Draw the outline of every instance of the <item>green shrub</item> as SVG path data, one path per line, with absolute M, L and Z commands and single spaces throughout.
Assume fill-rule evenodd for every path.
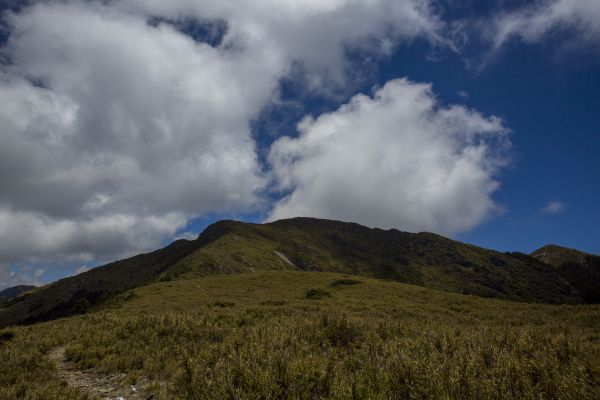
M 361 281 L 353 279 L 340 279 L 333 281 L 330 285 L 330 287 L 345 286 L 355 285 L 358 284 L 362 283 Z
M 348 322 L 346 315 L 342 315 L 342 318 L 332 318 L 327 316 L 323 316 L 321 323 L 325 338 L 334 346 L 344 347 L 348 347 L 350 346 L 361 338 L 362 334 L 358 327 L 354 324 Z
M 281 300 L 269 300 L 265 301 L 263 301 L 259 304 L 261 305 L 268 306 L 281 306 L 285 304 L 286 304 L 286 302 Z
M 222 301 L 215 301 L 208 306 L 210 307 L 214 307 L 225 308 L 232 307 L 236 304 L 232 302 Z
M 330 293 L 322 289 L 317 288 L 313 288 L 306 291 L 305 295 L 306 299 L 316 300 L 321 299 L 328 297 L 331 297 Z
M 7 342 L 12 339 L 16 335 L 11 331 L 2 331 L 4 332 L 0 332 L 0 344 Z

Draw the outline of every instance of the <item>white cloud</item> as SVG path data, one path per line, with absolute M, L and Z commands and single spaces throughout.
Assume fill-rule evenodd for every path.
M 544 213 L 551 214 L 558 214 L 565 210 L 565 204 L 559 201 L 550 201 L 546 206 L 542 208 L 542 212 Z
M 182 213 L 169 213 L 165 215 L 140 217 L 135 215 L 121 214 L 114 214 L 78 219 L 68 218 L 52 218 L 40 213 L 16 211 L 0 207 L 0 262 L 8 263 L 25 258 L 32 260 L 42 258 L 90 261 L 95 258 L 105 259 L 120 255 L 130 254 L 153 247 L 164 238 L 172 235 L 180 228 L 185 227 L 186 219 Z
M 283 68 L 289 68 L 293 62 L 300 62 L 308 74 L 307 83 L 315 90 L 334 83 L 338 85 L 342 84 L 347 61 L 343 55 L 347 47 L 359 47 L 375 54 L 386 54 L 401 40 L 411 40 L 417 37 L 424 37 L 437 44 L 451 44 L 442 38 L 443 24 L 434 14 L 429 0 L 334 0 L 330 1 L 312 0 L 252 0 L 232 0 L 210 1 L 186 0 L 127 0 L 123 3 L 127 9 L 165 17 L 176 18 L 182 15 L 228 21 L 229 29 L 224 41 L 224 47 L 233 44 L 260 54 L 263 59 L 273 64 L 281 64 Z
M 491 29 L 489 33 L 493 38 L 495 48 L 498 48 L 512 37 L 518 37 L 526 42 L 537 42 L 554 33 L 561 30 L 575 32 L 582 41 L 596 45 L 600 39 L 600 1 L 596 0 L 538 0 L 531 5 L 497 17 L 494 23 L 490 25 Z
M 84 265 L 79 267 L 73 272 L 74 273 L 71 275 L 75 276 L 88 271 L 92 268 L 91 267 Z
M 356 46 L 375 56 L 383 55 L 400 42 L 421 36 L 436 44 L 444 44 L 438 33 L 443 27 L 426 0 L 397 1 L 393 0 L 279 1 L 124 0 L 119 2 L 71 1 L 37 3 L 5 18 L 11 33 L 9 43 L 1 49 L 1 59 L 11 61 L 0 66 L 0 259 L 0 273 L 7 273 L 7 266 L 43 258 L 59 264 L 62 260 L 106 260 L 153 248 L 180 229 L 191 218 L 210 212 L 242 212 L 265 206 L 261 194 L 268 181 L 256 153 L 256 145 L 250 133 L 250 123 L 277 95 L 279 80 L 299 64 L 312 88 L 343 86 L 348 63 L 344 50 Z M 172 19 L 225 20 L 229 29 L 218 48 L 195 41 L 168 23 L 148 24 L 150 17 Z
M 43 275 L 46 271 L 42 268 L 36 268 L 28 265 L 24 265 L 15 270 L 11 269 L 9 264 L 4 263 L 0 261 L 0 290 L 9 287 L 25 284 L 29 284 L 37 286 L 41 285 Z
M 457 105 L 445 107 L 438 104 L 429 85 L 415 83 L 402 79 L 389 82 L 371 96 L 357 95 L 336 111 L 322 115 L 317 119 L 306 118 L 299 126 L 300 136 L 296 138 L 282 137 L 272 147 L 269 157 L 279 189 L 292 191 L 274 206 L 269 218 L 273 220 L 286 217 L 311 216 L 359 222 L 370 226 L 391 227 L 412 231 L 429 230 L 449 234 L 466 230 L 478 224 L 499 208 L 490 196 L 499 187 L 494 175 L 506 161 L 503 154 L 510 144 L 501 121 L 495 117 L 485 117 L 475 111 Z

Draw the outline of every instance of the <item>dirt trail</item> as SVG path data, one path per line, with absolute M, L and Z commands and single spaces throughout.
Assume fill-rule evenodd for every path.
M 102 400 L 113 400 L 117 399 L 130 400 L 147 400 L 152 398 L 152 396 L 144 396 L 139 388 L 134 386 L 123 384 L 126 374 L 100 374 L 92 370 L 77 370 L 74 365 L 65 359 L 65 347 L 58 347 L 47 353 L 47 358 L 56 365 L 59 377 L 63 381 L 69 386 L 80 389 L 93 397 L 96 397 Z
M 282 253 L 278 251 L 274 251 L 274 254 L 278 256 L 280 258 L 285 262 L 291 266 L 296 267 L 296 265 L 291 261 Z

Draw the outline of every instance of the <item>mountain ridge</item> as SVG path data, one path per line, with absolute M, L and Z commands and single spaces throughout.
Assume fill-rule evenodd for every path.
M 600 256 L 580 251 L 575 249 L 554 245 L 546 245 L 535 251 L 531 255 L 554 267 L 556 271 L 578 289 L 580 295 L 585 302 L 592 303 L 600 303 Z
M 294 218 L 263 224 L 252 224 L 228 220 L 219 221 L 209 226 L 194 240 L 179 240 L 161 249 L 104 265 L 76 276 L 63 279 L 8 302 L 0 311 L 0 326 L 34 323 L 80 313 L 130 289 L 153 282 L 209 275 L 254 272 L 260 270 L 289 270 L 335 272 L 393 280 L 451 292 L 521 301 L 552 303 L 582 303 L 596 300 L 594 296 L 582 296 L 577 288 L 561 270 L 532 256 L 520 253 L 502 253 L 455 241 L 433 233 L 414 233 L 365 227 L 355 223 L 309 218 Z
M 18 285 L 10 287 L 0 290 L 0 302 L 12 300 L 14 298 L 19 296 L 24 293 L 37 288 L 36 286 L 30 285 Z

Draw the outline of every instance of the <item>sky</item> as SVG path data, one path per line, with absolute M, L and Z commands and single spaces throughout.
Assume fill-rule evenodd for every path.
M 208 224 L 224 218 L 259 223 L 299 216 L 326 218 L 413 232 L 428 231 L 496 250 L 530 252 L 550 242 L 600 255 L 600 80 L 600 2 L 596 0 L 328 0 L 223 0 L 218 2 L 203 0 L 0 0 L 0 289 L 22 283 L 43 284 L 115 260 L 158 248 L 176 239 L 196 237 Z

